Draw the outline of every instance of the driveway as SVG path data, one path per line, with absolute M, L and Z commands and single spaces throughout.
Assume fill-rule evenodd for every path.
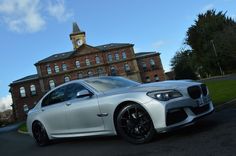
M 18 133 L 14 131 L 0 134 L 0 151 L 2 156 L 20 155 L 29 156 L 33 155 L 38 156 L 54 155 L 58 156 L 63 155 L 77 155 L 84 156 L 82 155 L 97 156 L 137 156 L 135 155 L 143 156 L 147 155 L 148 156 L 153 155 L 158 156 L 162 155 L 185 156 L 193 155 L 210 156 L 232 156 L 236 154 L 236 104 L 234 104 L 209 116 L 190 127 L 182 129 L 169 133 L 161 134 L 157 135 L 151 143 L 140 145 L 133 145 L 124 141 L 118 137 L 101 137 L 83 138 L 59 140 L 48 146 L 44 147 L 38 147 L 30 136 Z

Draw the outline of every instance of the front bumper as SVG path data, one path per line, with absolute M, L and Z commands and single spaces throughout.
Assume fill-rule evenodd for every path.
M 204 117 L 209 115 L 213 113 L 214 112 L 214 108 L 210 109 L 208 109 L 210 110 L 197 116 L 189 116 L 184 120 L 178 123 L 170 125 L 171 126 L 167 126 L 163 128 L 157 128 L 156 131 L 160 133 L 162 133 L 174 130 L 179 128 L 186 127 L 192 125 L 197 121 L 200 119 L 204 118 Z
M 162 133 L 160 132 L 165 132 L 170 131 L 177 128 L 188 126 L 193 124 L 198 120 L 214 112 L 214 108 L 213 105 L 209 97 L 206 97 L 210 100 L 204 101 L 206 102 L 200 105 L 199 104 L 199 99 L 195 100 L 192 99 L 187 97 L 183 97 L 167 102 L 169 103 L 159 103 L 161 102 L 155 100 L 150 102 L 150 103 L 145 105 L 153 121 L 154 126 L 157 132 Z

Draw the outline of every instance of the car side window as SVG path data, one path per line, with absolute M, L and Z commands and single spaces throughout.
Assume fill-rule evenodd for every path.
M 73 84 L 68 84 L 66 90 L 66 100 L 71 100 L 76 98 L 77 96 L 77 94 L 78 92 L 83 90 L 87 90 L 85 87 L 78 83 L 71 83 Z
M 62 86 L 64 87 L 61 87 L 53 91 L 44 98 L 42 102 L 42 107 L 45 106 L 46 106 L 58 103 L 65 101 L 65 92 L 66 86 Z

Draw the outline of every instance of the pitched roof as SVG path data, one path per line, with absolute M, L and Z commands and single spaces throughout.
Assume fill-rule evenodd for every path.
M 77 51 L 70 51 L 68 52 L 58 53 L 50 56 L 37 62 L 36 64 L 44 63 L 54 61 L 67 59 L 68 58 L 76 52 Z M 120 48 L 129 46 L 133 46 L 133 44 L 125 43 L 112 43 L 103 45 L 97 46 L 94 47 L 95 48 L 96 48 L 102 51 L 109 50 L 117 48 Z M 88 45 L 88 46 L 92 47 L 94 46 L 92 46 Z
M 68 58 L 72 55 L 74 51 L 70 51 L 68 52 L 58 53 L 50 56 L 37 62 L 36 64 L 40 63 L 44 63 L 53 61 L 60 60 Z
M 156 54 L 161 54 L 157 52 L 152 51 L 154 52 L 139 52 L 134 55 L 137 57 L 142 57 Z
M 95 47 L 101 50 L 105 50 L 103 51 L 107 50 L 111 50 L 112 49 L 125 47 L 129 46 L 133 46 L 133 44 L 127 43 L 109 43 L 111 44 L 106 44 L 98 46 Z
M 27 81 L 32 80 L 38 79 L 38 74 L 32 74 L 34 75 L 30 75 L 14 81 L 13 80 L 12 84 L 23 82 Z
M 80 33 L 81 31 L 78 26 L 76 22 L 73 22 L 73 26 L 72 31 L 73 29 L 72 33 Z

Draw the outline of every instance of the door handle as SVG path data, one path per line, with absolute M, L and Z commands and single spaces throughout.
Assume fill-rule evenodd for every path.
M 71 102 L 66 102 L 66 106 L 70 106 L 71 104 Z

